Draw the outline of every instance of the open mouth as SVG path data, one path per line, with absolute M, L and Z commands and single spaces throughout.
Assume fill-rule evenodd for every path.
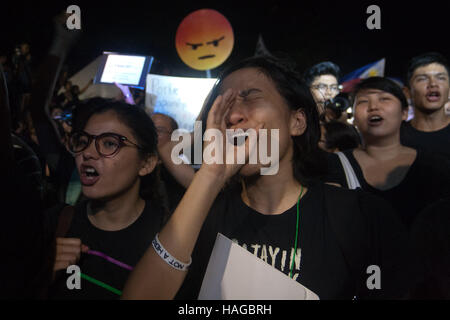
M 376 115 L 369 117 L 369 121 L 368 119 L 369 125 L 375 126 L 381 124 L 381 123 L 383 120 L 383 118 L 377 115 Z
M 228 134 L 228 138 L 227 140 L 235 146 L 239 146 L 243 145 L 246 141 L 249 135 L 249 133 L 245 132 L 238 132 L 236 133 Z
M 427 100 L 431 102 L 435 102 L 440 100 L 440 92 L 436 91 L 431 91 L 426 94 L 426 96 Z
M 95 168 L 91 166 L 86 165 L 82 165 L 80 168 L 80 178 L 82 185 L 87 186 L 91 186 L 95 184 L 98 180 L 100 178 L 99 174 Z
M 215 57 L 215 55 L 204 55 L 206 56 L 202 56 L 197 59 L 200 59 L 201 60 Z

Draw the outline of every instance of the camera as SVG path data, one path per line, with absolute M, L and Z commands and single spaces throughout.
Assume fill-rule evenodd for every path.
M 327 109 L 331 109 L 336 116 L 337 119 L 341 116 L 342 112 L 344 112 L 349 108 L 350 104 L 350 102 L 345 93 L 340 93 L 335 97 L 324 102 L 324 108 Z

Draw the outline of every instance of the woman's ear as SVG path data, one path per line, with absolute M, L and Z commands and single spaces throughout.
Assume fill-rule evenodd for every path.
M 411 98 L 411 94 L 410 90 L 407 86 L 403 86 L 402 90 L 409 103 L 409 102 Z
M 290 135 L 293 136 L 298 136 L 302 135 L 305 131 L 307 127 L 307 121 L 306 116 L 303 110 L 301 108 L 294 111 L 292 111 L 290 121 Z
M 144 176 L 150 174 L 155 168 L 157 164 L 158 160 L 158 156 L 156 155 L 150 155 L 152 156 L 148 156 L 146 160 L 145 159 L 143 165 L 139 171 L 139 175 L 142 176 Z

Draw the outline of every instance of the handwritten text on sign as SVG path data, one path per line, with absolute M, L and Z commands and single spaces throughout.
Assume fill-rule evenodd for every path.
M 177 122 L 180 128 L 185 129 L 189 131 L 193 130 L 195 120 L 199 114 L 205 100 L 217 79 L 205 78 L 199 78 L 177 77 L 148 74 L 147 79 L 145 106 L 153 111 L 166 114 L 174 118 Z

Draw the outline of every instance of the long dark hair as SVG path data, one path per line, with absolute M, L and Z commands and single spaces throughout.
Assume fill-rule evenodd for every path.
M 202 113 L 201 120 L 205 124 L 210 109 L 213 103 L 220 91 L 221 84 L 226 77 L 235 71 L 245 68 L 255 68 L 259 70 L 273 81 L 279 93 L 285 101 L 291 110 L 296 110 L 301 109 L 305 114 L 307 121 L 307 127 L 304 133 L 299 136 L 293 136 L 294 148 L 293 162 L 294 176 L 299 182 L 307 186 L 314 180 L 326 173 L 326 161 L 323 153 L 319 149 L 318 144 L 321 134 L 319 122 L 319 115 L 313 98 L 309 89 L 304 82 L 300 74 L 296 72 L 294 67 L 293 62 L 266 56 L 259 56 L 246 59 L 230 67 L 221 74 L 211 93 L 205 108 Z M 204 131 L 206 126 L 202 126 Z
M 157 155 L 157 133 L 153 122 L 149 116 L 142 107 L 131 105 L 124 102 L 109 99 L 99 98 L 93 98 L 77 105 L 77 111 L 74 117 L 74 122 L 73 130 L 78 131 L 83 130 L 89 119 L 95 114 L 99 114 L 111 111 L 115 112 L 118 116 L 121 122 L 129 128 L 140 147 L 139 152 L 140 156 L 144 159 L 153 155 Z M 157 166 L 151 173 L 140 178 L 141 180 L 139 193 L 142 198 L 151 201 L 153 205 L 161 208 L 167 216 L 168 212 L 167 205 L 167 196 L 164 192 L 160 180 L 159 167 Z

